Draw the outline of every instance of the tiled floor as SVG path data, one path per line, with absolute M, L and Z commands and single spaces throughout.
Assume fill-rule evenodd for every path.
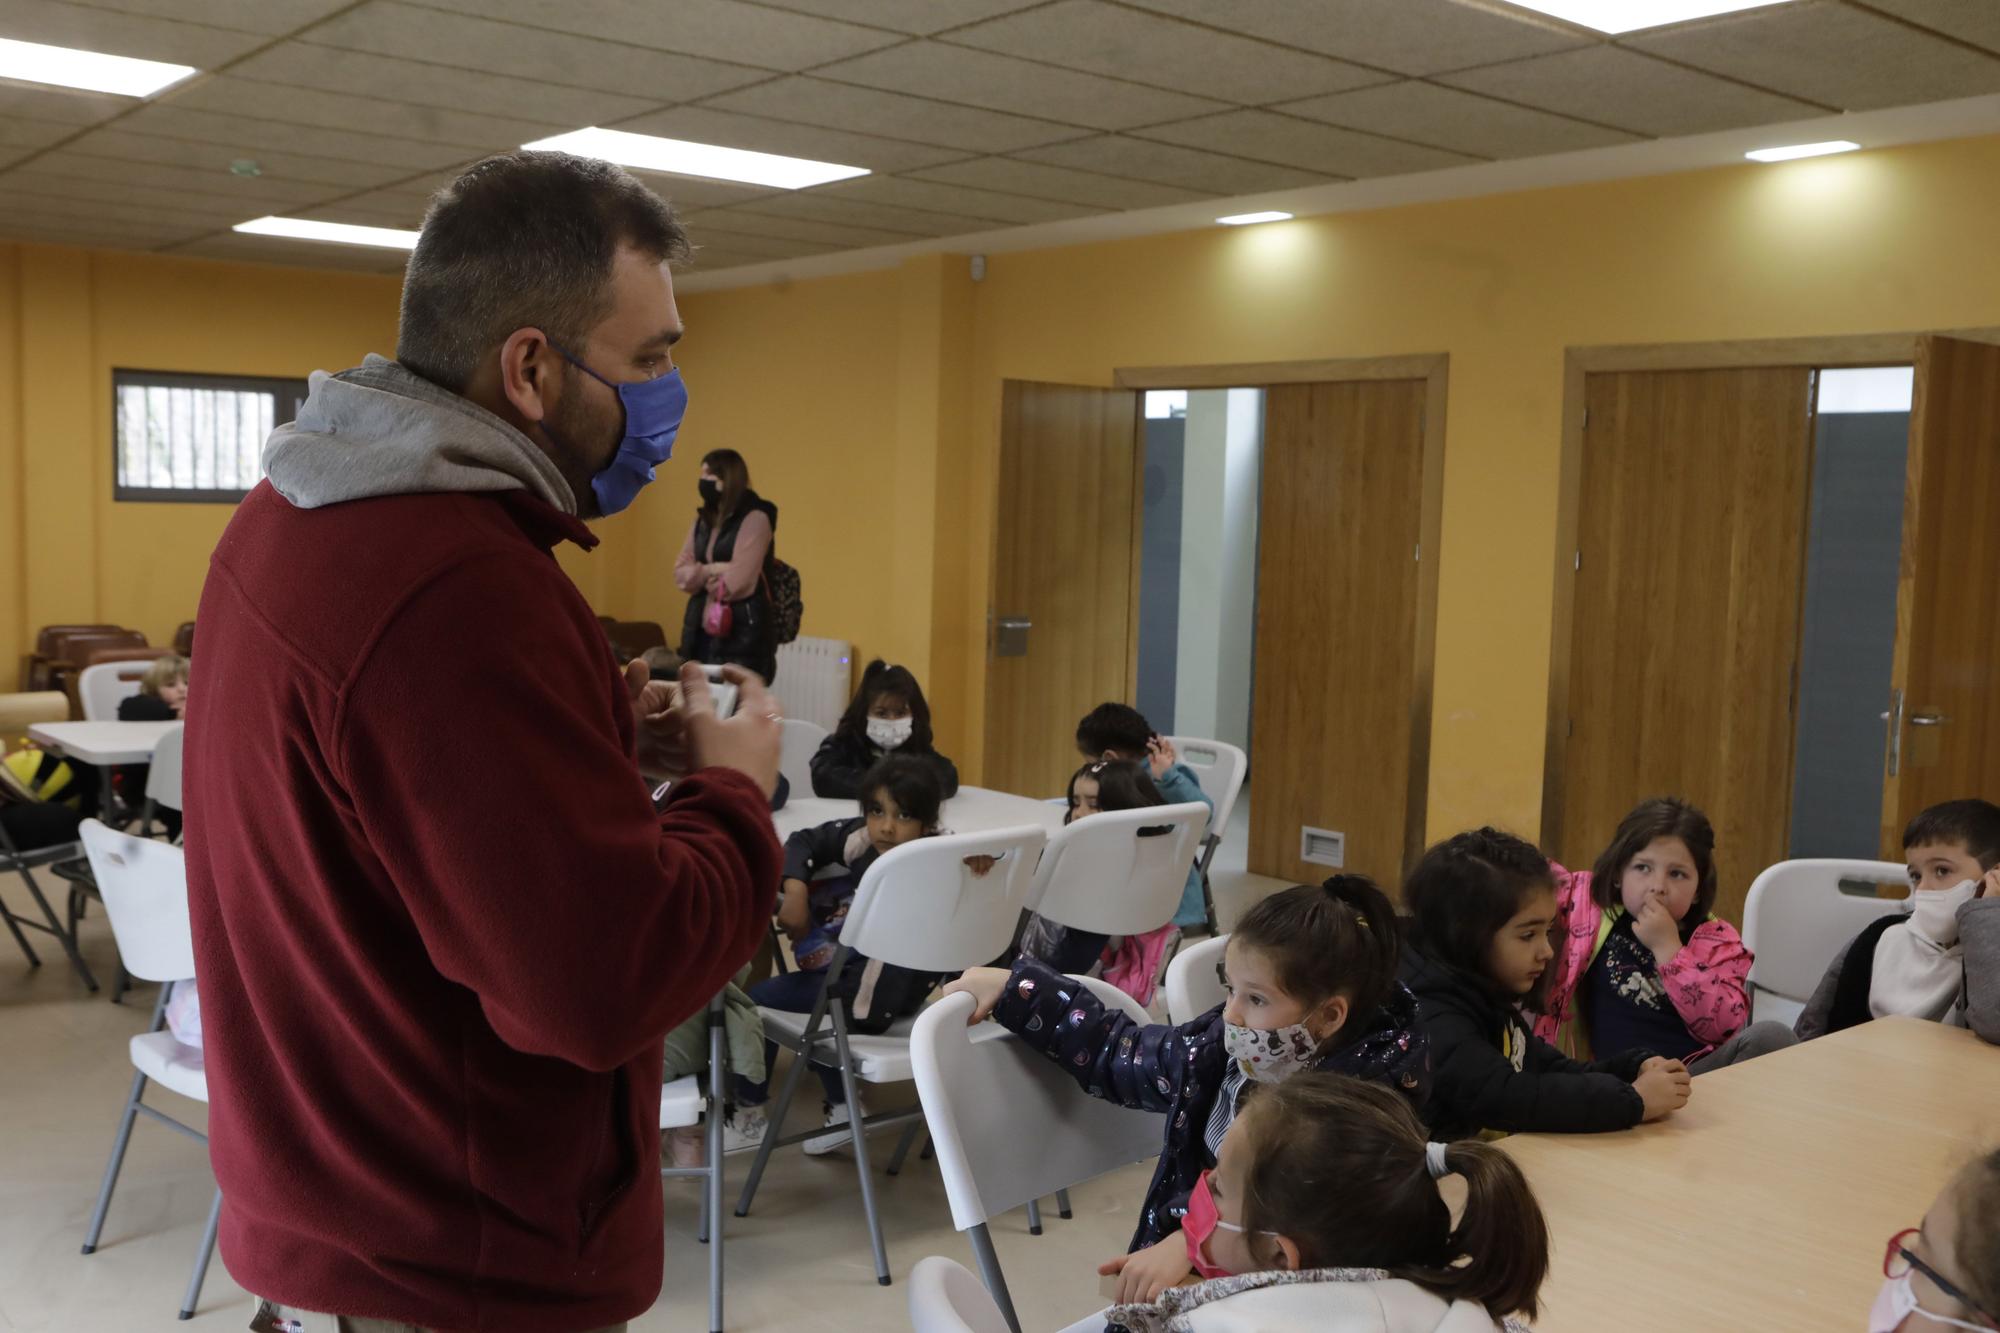
M 212 1266 L 196 1318 L 185 1326 L 174 1319 L 213 1188 L 202 1147 L 143 1118 L 136 1128 L 99 1252 L 85 1258 L 79 1246 L 130 1076 L 125 1042 L 146 1024 L 153 992 L 143 987 L 119 1007 L 87 994 L 58 960 L 31 971 L 0 936 L 0 1331 L 32 1333 L 245 1328 L 250 1306 L 219 1260 Z M 896 1180 L 879 1175 L 894 1135 L 872 1137 L 885 1232 L 897 1284 L 884 1289 L 875 1283 L 849 1154 L 810 1159 L 794 1148 L 777 1155 L 749 1219 L 727 1218 L 727 1327 L 741 1332 L 810 1326 L 825 1333 L 906 1328 L 907 1272 L 925 1254 L 945 1254 L 972 1266 L 969 1248 L 954 1228 L 935 1167 L 914 1163 Z M 1136 1165 L 1071 1191 L 1077 1216 L 1064 1222 L 1047 1210 L 1048 1233 L 1032 1238 L 1020 1213 L 992 1227 L 1025 1329 L 1058 1329 L 1102 1306 L 1094 1264 L 1123 1251 L 1150 1168 Z M 632 1327 L 649 1332 L 706 1328 L 706 1250 L 693 1241 L 697 1197 L 693 1182 L 671 1182 L 669 1197 L 665 1287 L 658 1304 Z M 1247 822 L 1224 841 L 1216 876 L 1225 924 L 1275 883 L 1241 873 Z M 85 955 L 102 978 L 113 974 L 116 953 L 103 914 L 97 910 L 84 925 Z M 156 1089 L 148 1099 L 200 1128 L 203 1108 Z M 26 902 L 17 878 L 0 884 L 17 907 Z M 883 1094 L 884 1106 L 914 1098 L 907 1086 Z

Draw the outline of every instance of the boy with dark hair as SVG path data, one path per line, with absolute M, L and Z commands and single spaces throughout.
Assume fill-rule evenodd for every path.
M 1834 959 L 1796 1025 L 1798 1036 L 1805 1040 L 1879 1017 L 1910 1016 L 1973 1029 L 1983 1040 L 2000 1045 L 2000 807 L 1979 798 L 1945 802 L 1922 811 L 1906 826 L 1903 841 L 1912 891 L 1904 912 L 1872 922 Z
M 1076 732 L 1077 749 L 1086 760 L 1128 761 L 1145 765 L 1166 804 L 1199 802 L 1214 810 L 1214 802 L 1203 792 L 1194 771 L 1181 761 L 1170 739 L 1157 734 L 1142 713 L 1126 704 L 1106 702 L 1091 710 L 1079 723 Z M 1172 924 L 1183 929 L 1214 929 L 1199 863 L 1192 867 Z

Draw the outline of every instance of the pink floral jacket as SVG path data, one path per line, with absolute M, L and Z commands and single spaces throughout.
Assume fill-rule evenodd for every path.
M 1754 958 L 1731 923 L 1712 917 L 1698 926 L 1685 946 L 1659 971 L 1662 985 L 1689 1033 L 1705 1046 L 1689 1058 L 1707 1054 L 1746 1025 L 1749 1011 L 1745 982 Z M 1586 1034 L 1579 1031 L 1577 990 L 1623 908 L 1600 909 L 1591 896 L 1591 872 L 1570 872 L 1552 862 L 1558 889 L 1554 972 L 1545 1012 L 1535 1022 L 1536 1035 L 1578 1058 L 1587 1051 Z

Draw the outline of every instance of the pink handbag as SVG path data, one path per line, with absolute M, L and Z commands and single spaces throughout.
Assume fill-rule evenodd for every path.
M 711 597 L 706 604 L 702 618 L 702 627 L 705 634 L 714 639 L 722 639 L 728 636 L 733 625 L 733 609 L 729 603 Z

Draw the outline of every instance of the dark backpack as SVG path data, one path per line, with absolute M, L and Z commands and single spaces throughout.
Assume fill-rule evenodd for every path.
M 775 616 L 778 644 L 790 643 L 799 637 L 803 613 L 802 586 L 800 575 L 794 567 L 772 555 L 767 559 L 765 581 Z

